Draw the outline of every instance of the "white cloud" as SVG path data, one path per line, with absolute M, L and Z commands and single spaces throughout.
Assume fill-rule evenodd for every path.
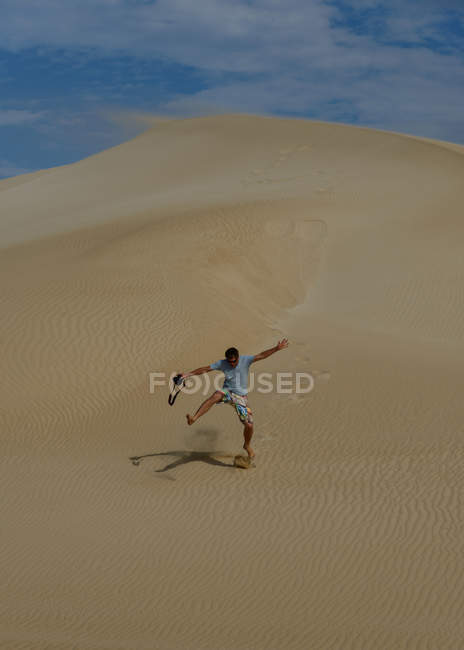
M 13 109 L 1 110 L 0 108 L 0 127 L 5 126 L 18 125 L 27 123 L 34 122 L 42 118 L 46 114 L 43 111 L 39 112 L 34 112 L 26 110 L 17 110 Z
M 445 9 L 455 11 L 456 21 L 462 14 L 462 0 L 344 0 L 343 4 L 359 10 L 373 10 L 362 15 L 372 30 L 362 34 L 356 33 L 344 21 L 340 2 L 319 0 L 196 0 L 158 0 L 154 2 L 134 0 L 2 0 L 2 20 L 0 24 L 0 42 L 3 48 L 15 51 L 30 47 L 61 48 L 69 63 L 69 51 L 76 50 L 76 65 L 82 57 L 123 54 L 137 57 L 167 59 L 201 71 L 209 87 L 190 96 L 180 95 L 160 100 L 156 110 L 182 114 L 236 111 L 305 114 L 328 120 L 341 120 L 351 110 L 361 123 L 381 128 L 400 128 L 403 123 L 410 128 L 438 130 L 445 140 L 456 127 L 464 137 L 458 112 L 464 101 L 464 70 L 462 55 L 451 38 L 447 43 L 448 56 L 427 48 L 427 38 L 443 38 L 442 24 Z M 397 41 L 410 43 L 411 48 L 399 47 Z
M 66 0 L 3 0 L 0 39 L 3 48 L 15 51 L 25 48 L 38 46 L 60 48 L 93 48 L 101 53 L 111 54 L 122 52 L 130 55 L 167 57 L 180 63 L 205 69 L 249 72 L 267 70 L 281 61 L 298 60 L 308 55 L 329 54 L 333 46 L 329 21 L 335 10 L 324 4 L 323 0 L 288 0 L 285 4 L 271 0 L 259 0 L 252 4 L 243 0 L 232 3 L 227 0 L 158 0 L 155 4 L 131 3 L 120 0 Z
M 0 39 L 3 48 L 15 51 L 30 47 L 77 49 L 108 55 L 119 53 L 144 57 L 160 57 L 207 71 L 278 75 L 287 73 L 297 67 L 305 74 L 313 70 L 327 71 L 359 71 L 368 68 L 372 63 L 388 65 L 393 51 L 401 49 L 379 45 L 372 37 L 355 34 L 347 27 L 333 27 L 333 20 L 343 16 L 337 3 L 320 0 L 256 0 L 252 3 L 247 0 L 197 0 L 159 0 L 155 3 L 135 2 L 120 0 L 3 0 Z M 371 0 L 351 0 L 348 4 L 356 8 L 366 8 L 381 5 L 389 10 L 383 21 L 386 38 L 403 39 L 418 44 L 424 35 L 437 33 L 442 15 L 439 10 L 442 0 L 421 0 L 429 10 L 417 14 L 418 0 L 379 2 Z M 457 4 L 450 0 L 443 0 L 446 6 Z

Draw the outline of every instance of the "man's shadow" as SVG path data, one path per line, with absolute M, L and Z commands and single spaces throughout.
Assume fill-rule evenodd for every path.
M 174 450 L 173 451 L 157 452 L 136 456 L 130 457 L 131 462 L 137 467 L 144 458 L 167 456 L 172 456 L 177 459 L 169 463 L 161 469 L 153 470 L 157 473 L 160 473 L 168 471 L 182 465 L 192 462 L 200 461 L 212 465 L 228 468 L 234 468 L 233 457 L 231 463 L 225 463 L 217 459 L 215 456 L 228 456 L 220 452 L 210 451 L 200 451 Z
M 139 465 L 142 459 L 155 457 L 170 456 L 176 458 L 161 469 L 153 470 L 157 473 L 162 473 L 191 462 L 202 462 L 219 467 L 230 468 L 234 468 L 234 455 L 226 452 L 214 451 L 194 450 L 195 447 L 217 447 L 219 438 L 221 434 L 217 429 L 211 428 L 203 428 L 199 430 L 189 430 L 184 435 L 184 441 L 187 447 L 192 448 L 189 450 L 177 450 L 161 452 L 155 452 L 129 458 L 135 466 Z M 217 458 L 230 459 L 230 462 L 223 462 Z

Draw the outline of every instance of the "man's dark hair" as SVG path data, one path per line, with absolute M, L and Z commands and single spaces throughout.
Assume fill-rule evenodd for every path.
M 231 347 L 226 350 L 225 355 L 226 359 L 234 358 L 238 358 L 239 354 L 239 352 L 235 347 Z

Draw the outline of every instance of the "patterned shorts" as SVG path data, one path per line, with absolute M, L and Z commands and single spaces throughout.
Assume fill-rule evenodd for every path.
M 228 403 L 235 407 L 238 416 L 243 424 L 253 424 L 253 419 L 252 412 L 248 405 L 247 395 L 242 396 L 227 390 L 221 390 L 223 397 L 220 403 Z

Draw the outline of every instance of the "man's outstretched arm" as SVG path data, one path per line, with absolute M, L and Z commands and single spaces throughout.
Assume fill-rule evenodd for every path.
M 187 378 L 194 375 L 198 375 L 209 372 L 213 370 L 210 366 L 204 366 L 187 373 L 182 373 L 182 378 Z
M 276 352 L 285 348 L 288 346 L 288 339 L 284 338 L 274 347 L 264 351 L 254 356 L 253 363 L 260 360 L 264 359 L 270 356 Z

